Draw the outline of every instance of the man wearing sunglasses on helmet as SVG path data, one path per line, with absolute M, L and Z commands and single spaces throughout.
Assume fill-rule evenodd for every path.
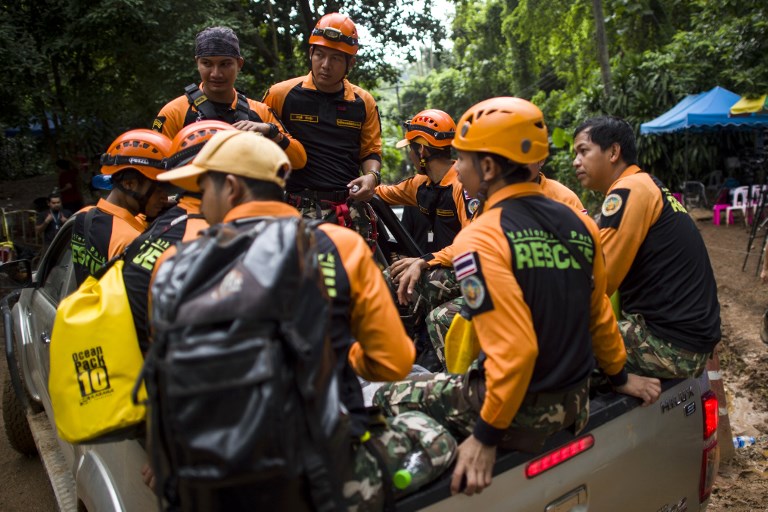
M 354 63 L 359 46 L 356 26 L 346 15 L 332 13 L 323 16 L 318 22 L 309 37 L 311 70 L 308 75 L 291 79 L 274 85 L 266 92 L 263 101 L 277 113 L 293 136 L 302 143 L 307 153 L 307 166 L 296 166 L 286 186 L 288 201 L 300 210 L 304 216 L 312 218 L 322 217 L 354 229 L 372 244 L 375 240 L 372 222 L 375 218 L 366 201 L 372 197 L 376 186 L 380 183 L 381 153 L 381 128 L 378 110 L 374 99 L 368 92 L 349 82 L 346 77 Z

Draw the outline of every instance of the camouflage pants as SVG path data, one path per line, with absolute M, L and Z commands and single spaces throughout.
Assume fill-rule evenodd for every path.
M 368 204 L 363 202 L 343 203 L 334 203 L 327 201 L 319 201 L 314 205 L 305 200 L 299 203 L 298 209 L 304 218 L 313 219 L 323 218 L 323 220 L 348 227 L 359 233 L 372 247 L 377 237 L 373 226 L 376 221 L 376 215 Z M 297 204 L 292 198 L 299 197 L 291 195 L 288 202 L 293 205 Z
M 624 339 L 627 355 L 626 368 L 628 372 L 640 375 L 661 378 L 677 378 L 698 377 L 704 371 L 709 353 L 695 353 L 675 346 L 652 334 L 646 325 L 642 315 L 623 312 L 624 318 L 618 322 L 619 329 Z
M 437 421 L 419 412 L 406 412 L 370 429 L 370 437 L 364 443 L 371 443 L 381 458 L 385 468 L 380 468 L 376 459 L 367 447 L 361 444 L 353 448 L 351 471 L 343 486 L 343 494 L 347 511 L 379 511 L 383 509 L 384 497 L 382 470 L 387 472 L 390 479 L 397 470 L 401 468 L 406 457 L 417 451 L 422 451 L 428 455 L 431 462 L 430 480 L 437 478 L 451 465 L 456 454 L 457 442 Z M 408 492 L 398 491 L 398 497 Z
M 455 315 L 464 303 L 460 288 L 455 276 L 455 272 L 451 269 L 441 267 L 425 272 L 415 287 L 417 296 L 415 303 L 417 308 L 424 312 L 426 328 L 432 345 L 439 360 L 445 369 L 445 357 L 444 352 L 445 336 Z
M 465 303 L 463 296 L 461 296 L 444 303 L 430 311 L 426 318 L 426 325 L 432 345 L 439 361 L 441 362 L 444 368 L 446 368 L 445 350 L 445 337 L 456 314 L 458 314 Z
M 417 410 L 425 413 L 447 428 L 456 439 L 466 438 L 472 433 L 483 403 L 484 393 L 484 379 L 478 369 L 479 363 L 475 360 L 467 374 L 457 374 L 441 373 L 415 376 L 408 380 L 386 384 L 378 389 L 373 399 L 373 404 L 381 408 L 387 415 L 394 416 L 409 411 Z M 528 438 L 533 431 L 542 444 L 546 437 L 572 425 L 578 434 L 586 425 L 588 420 L 589 386 L 585 384 L 562 400 L 547 400 L 547 395 L 542 394 L 537 398 L 529 400 L 528 395 L 514 418 L 500 446 L 528 451 L 539 449 Z

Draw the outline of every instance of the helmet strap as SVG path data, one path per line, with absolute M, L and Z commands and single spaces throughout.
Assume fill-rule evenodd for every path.
M 157 188 L 157 183 L 153 180 L 147 180 L 151 183 L 149 189 L 143 194 L 136 191 L 125 188 L 121 182 L 115 184 L 115 188 L 137 201 L 140 213 L 146 213 L 146 207 L 150 198 L 154 193 Z

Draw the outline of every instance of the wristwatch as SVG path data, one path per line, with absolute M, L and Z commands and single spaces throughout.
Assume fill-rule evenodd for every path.
M 271 139 L 271 140 L 276 138 L 280 133 L 280 132 L 276 124 L 272 123 L 266 123 L 270 128 L 268 133 L 266 134 L 267 138 Z

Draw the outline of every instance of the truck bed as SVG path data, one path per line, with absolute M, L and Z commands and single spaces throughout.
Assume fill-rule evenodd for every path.
M 662 383 L 662 395 L 658 402 L 646 408 L 640 407 L 640 400 L 613 392 L 599 393 L 590 399 L 590 419 L 584 431 L 575 436 L 568 430 L 560 432 L 548 440 L 540 454 L 530 454 L 517 451 L 498 451 L 493 484 L 481 494 L 470 497 L 464 495 L 450 496 L 451 471 L 412 495 L 397 501 L 397 511 L 430 510 L 467 510 L 552 511 L 567 511 L 577 504 L 586 505 L 579 512 L 590 510 L 654 511 L 668 505 L 675 506 L 682 500 L 693 506 L 688 510 L 698 510 L 698 488 L 701 463 L 701 424 L 701 380 L 667 380 Z M 569 442 L 592 433 L 595 445 L 587 451 L 531 479 L 524 476 L 527 463 Z M 697 403 L 696 409 L 685 417 L 683 407 L 663 410 L 662 405 L 678 396 L 688 396 L 688 387 L 693 387 L 695 394 L 687 403 Z M 638 488 L 639 480 L 631 475 L 643 475 L 649 485 Z M 648 454 L 660 450 L 657 457 L 638 457 L 638 452 Z M 665 434 L 667 443 L 657 441 L 658 434 Z M 664 449 L 669 442 L 680 449 Z M 667 490 L 662 482 L 666 479 L 671 479 Z M 689 438 L 698 434 L 698 443 Z M 685 429 L 676 428 L 677 423 L 685 425 Z

